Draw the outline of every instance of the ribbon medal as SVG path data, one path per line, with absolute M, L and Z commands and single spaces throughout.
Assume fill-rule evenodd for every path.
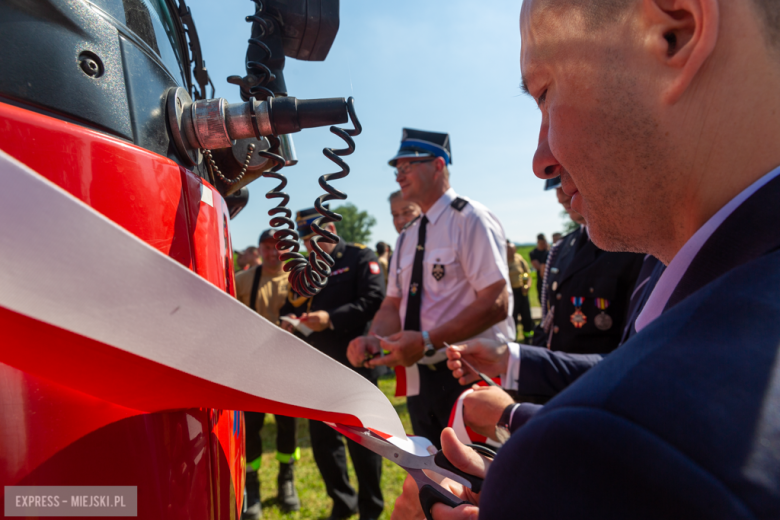
M 584 298 L 582 297 L 572 297 L 571 300 L 575 308 L 575 312 L 571 315 L 570 320 L 573 325 L 578 329 L 583 327 L 587 322 L 587 318 L 581 310 Z
M 594 322 L 595 326 L 600 330 L 605 331 L 609 330 L 613 326 L 613 321 L 611 317 L 604 312 L 610 305 L 610 301 L 606 299 L 602 298 L 596 298 L 595 301 L 596 305 L 602 312 L 595 317 Z

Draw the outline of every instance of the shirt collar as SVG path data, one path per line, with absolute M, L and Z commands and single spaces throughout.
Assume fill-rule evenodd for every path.
M 640 331 L 661 315 L 674 291 L 698 253 L 707 241 L 723 222 L 746 200 L 770 181 L 780 174 L 780 166 L 756 181 L 726 204 L 701 227 L 685 244 L 675 256 L 664 271 L 635 322 L 636 332 Z
M 449 188 L 429 209 L 425 214 L 431 224 L 435 224 L 438 219 L 443 213 L 446 207 L 450 205 L 453 200 L 458 197 L 453 188 Z

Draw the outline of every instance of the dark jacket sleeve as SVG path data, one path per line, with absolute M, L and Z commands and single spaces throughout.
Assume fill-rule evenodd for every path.
M 517 394 L 524 395 L 554 396 L 572 383 L 579 377 L 602 360 L 606 356 L 599 354 L 570 354 L 527 345 L 520 345 L 520 367 Z
M 329 312 L 331 322 L 336 331 L 343 331 L 351 328 L 357 323 L 361 328 L 368 322 L 372 320 L 379 308 L 385 296 L 385 286 L 383 276 L 379 268 L 377 256 L 369 249 L 362 249 L 360 255 L 357 266 L 358 273 L 357 280 L 358 285 L 357 292 L 357 297 L 350 302 L 334 309 Z M 375 273 L 371 273 L 371 265 L 372 261 L 376 266 Z

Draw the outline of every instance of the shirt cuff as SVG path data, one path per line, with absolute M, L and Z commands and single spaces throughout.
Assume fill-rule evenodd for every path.
M 507 364 L 507 372 L 501 378 L 502 387 L 506 390 L 518 390 L 518 383 L 521 359 L 520 350 L 520 345 L 517 343 L 511 342 L 508 343 L 509 357 Z

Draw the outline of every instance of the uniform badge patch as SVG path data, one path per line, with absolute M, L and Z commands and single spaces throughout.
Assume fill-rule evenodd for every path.
M 380 274 L 381 271 L 378 262 L 372 262 L 374 261 L 370 262 L 369 263 L 369 268 L 371 273 L 375 275 Z
M 440 264 L 434 264 L 433 267 L 432 272 L 432 276 L 437 280 L 435 281 L 440 281 L 445 275 L 445 269 L 444 265 Z

